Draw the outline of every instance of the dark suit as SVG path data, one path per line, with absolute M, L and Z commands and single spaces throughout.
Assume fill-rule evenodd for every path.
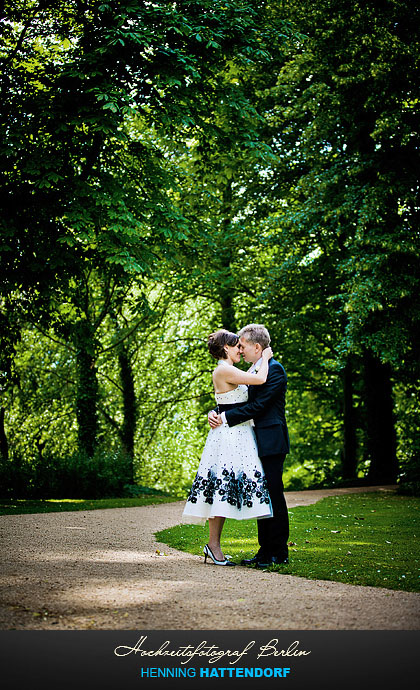
M 282 559 L 288 556 L 289 523 L 282 476 L 284 459 L 290 449 L 288 432 L 285 414 L 285 397 L 287 385 L 287 377 L 283 365 L 271 358 L 266 383 L 261 385 L 250 385 L 248 389 L 249 401 L 243 405 L 225 411 L 227 425 L 232 426 L 250 419 L 254 419 L 257 444 L 259 454 L 266 477 L 273 510 L 273 517 L 257 520 L 258 527 L 259 556 L 276 556 Z

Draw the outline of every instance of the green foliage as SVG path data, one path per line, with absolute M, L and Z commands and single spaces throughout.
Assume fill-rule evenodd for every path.
M 2 234 L 8 241 L 2 247 L 6 269 L 2 279 L 10 290 L 17 286 L 44 291 L 59 279 L 65 283 L 85 264 L 106 265 L 109 273 L 147 273 L 166 239 L 176 241 L 188 228 L 165 192 L 171 182 L 164 162 L 149 133 L 155 132 L 169 138 L 191 135 L 196 127 L 209 132 L 215 127 L 205 119 L 212 99 L 227 97 L 231 108 L 250 108 L 241 90 L 230 87 L 220 77 L 228 60 L 237 66 L 265 63 L 270 59 L 265 47 L 276 31 L 268 26 L 262 3 L 237 1 L 226 3 L 192 2 L 176 4 L 165 2 L 146 5 L 128 0 L 117 3 L 104 3 L 96 0 L 83 11 L 79 3 L 68 1 L 57 9 L 49 3 L 36 8 L 27 3 L 7 3 L 4 37 L 0 50 L 2 62 L 2 163 L 2 211 L 12 207 L 15 213 L 3 215 Z M 10 244 L 20 245 L 20 252 L 10 252 Z
M 381 587 L 395 590 L 420 591 L 420 555 L 418 543 L 420 499 L 371 493 L 326 498 L 312 506 L 297 507 L 289 512 L 290 522 L 289 565 L 275 566 L 269 571 L 300 576 L 312 579 L 330 580 L 352 584 Z M 223 534 L 223 547 L 235 562 L 254 555 L 258 547 L 256 536 L 255 522 L 230 520 L 225 523 Z M 200 555 L 207 540 L 207 528 L 193 525 L 182 525 L 159 532 L 155 535 L 159 541 L 181 550 Z
M 293 449 L 285 473 L 289 488 L 339 481 L 344 475 L 362 479 L 372 467 L 372 411 L 381 401 L 368 399 L 364 361 L 368 351 L 392 387 L 391 422 L 381 425 L 396 429 L 399 476 L 407 487 L 415 484 L 420 461 L 418 388 L 420 353 L 419 257 L 417 175 L 418 9 L 398 0 L 385 3 L 295 2 L 276 4 L 246 0 L 140 3 L 67 0 L 61 3 L 7 2 L 0 49 L 1 74 L 0 295 L 0 421 L 0 448 L 7 486 L 24 495 L 39 486 L 63 495 L 67 463 L 75 490 L 84 492 L 74 477 L 80 458 L 90 457 L 84 478 L 88 491 L 119 491 L 138 482 L 183 496 L 194 475 L 207 431 L 206 412 L 212 406 L 211 361 L 204 345 L 209 332 L 221 326 L 235 330 L 247 322 L 264 322 L 270 331 L 275 353 L 288 371 L 288 419 Z M 119 479 L 101 458 L 130 457 Z M 93 486 L 94 469 L 105 475 Z
M 126 494 L 126 486 L 130 477 L 131 460 L 124 452 L 106 453 L 98 450 L 92 457 L 80 451 L 69 456 L 47 455 L 40 460 L 29 463 L 17 455 L 11 460 L 0 459 L 0 481 L 2 497 L 15 497 L 40 498 L 46 496 L 54 498 L 71 498 L 88 497 L 93 498 L 105 496 L 121 496 Z
M 341 318 L 341 341 L 336 344 L 341 353 L 360 350 L 362 344 L 399 370 L 418 377 L 418 326 L 420 318 L 418 258 L 419 240 L 416 228 L 416 177 L 418 137 L 413 118 L 415 94 L 419 87 L 419 77 L 415 65 L 418 58 L 419 23 L 413 24 L 412 9 L 408 3 L 394 2 L 383 4 L 344 4 L 343 2 L 288 3 L 288 11 L 307 38 L 297 52 L 292 45 L 269 97 L 276 103 L 270 118 L 281 157 L 277 169 L 280 182 L 286 181 L 279 191 L 288 195 L 286 213 L 282 214 L 286 232 L 280 235 L 282 242 L 289 237 L 299 261 L 331 284 L 328 294 L 330 308 L 338 307 Z M 330 278 L 317 265 L 328 262 L 330 266 Z
M 270 62 L 267 48 L 276 36 L 276 26 L 267 22 L 266 9 L 257 2 L 210 3 L 206 2 L 141 4 L 132 2 L 104 3 L 95 0 L 82 9 L 80 3 L 69 1 L 59 6 L 8 2 L 5 12 L 5 31 L 0 49 L 2 114 L 0 227 L 5 242 L 0 245 L 4 267 L 0 283 L 5 305 L 0 304 L 4 324 L 11 318 L 8 302 L 22 295 L 28 308 L 19 311 L 21 329 L 30 321 L 44 326 L 52 337 L 66 340 L 78 360 L 73 405 L 76 411 L 79 448 L 91 456 L 98 446 L 100 397 L 96 360 L 101 353 L 98 330 L 107 316 L 121 311 L 125 295 L 133 283 L 172 270 L 191 228 L 173 196 L 177 194 L 176 160 L 167 152 L 175 149 L 174 140 L 184 143 L 197 135 L 213 137 L 218 127 L 207 118 L 213 100 L 224 102 L 225 116 L 234 111 L 248 118 L 253 109 L 241 85 L 226 80 L 226 70 Z M 136 423 L 133 400 L 128 411 L 128 377 L 123 381 L 125 413 L 121 436 L 131 455 Z M 5 369 L 9 369 L 13 346 L 19 339 L 19 328 L 10 329 Z M 120 366 L 124 354 L 131 380 L 129 360 L 120 349 Z

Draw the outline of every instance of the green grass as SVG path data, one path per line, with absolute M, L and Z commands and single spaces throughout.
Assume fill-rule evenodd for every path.
M 312 506 L 296 507 L 290 511 L 289 565 L 275 566 L 271 570 L 313 579 L 330 580 L 359 585 L 367 585 L 397 590 L 420 591 L 420 498 L 389 494 L 367 493 L 325 498 Z M 258 548 L 255 521 L 241 521 L 227 520 L 222 534 L 222 548 L 238 563 L 242 558 L 254 555 Z M 159 541 L 181 550 L 200 555 L 207 540 L 207 526 L 181 525 L 160 532 L 156 535 Z
M 36 513 L 55 512 L 87 510 L 121 508 L 134 507 L 175 501 L 180 499 L 170 495 L 157 493 L 140 495 L 134 498 L 115 498 L 95 499 L 91 500 L 87 499 L 44 499 L 40 500 L 20 499 L 0 499 L 0 515 L 10 515 Z

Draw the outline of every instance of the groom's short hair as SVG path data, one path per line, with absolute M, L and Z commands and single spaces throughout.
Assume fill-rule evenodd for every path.
M 263 325 L 259 324 L 249 324 L 242 328 L 238 333 L 239 337 L 244 337 L 248 341 L 260 344 L 263 349 L 269 346 L 271 339 L 268 331 Z

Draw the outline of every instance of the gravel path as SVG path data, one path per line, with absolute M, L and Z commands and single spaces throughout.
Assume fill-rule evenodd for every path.
M 153 533 L 180 523 L 184 501 L 146 507 L 8 516 L 1 517 L 0 540 L 2 567 L 0 579 L 0 629 L 228 629 L 275 629 L 279 630 L 334 629 L 420 629 L 420 594 L 320 581 L 244 568 L 218 568 L 204 564 L 204 558 L 180 552 L 157 542 Z M 354 492 L 390 490 L 388 486 L 356 489 L 288 492 L 286 498 L 289 508 L 314 503 L 325 496 Z

